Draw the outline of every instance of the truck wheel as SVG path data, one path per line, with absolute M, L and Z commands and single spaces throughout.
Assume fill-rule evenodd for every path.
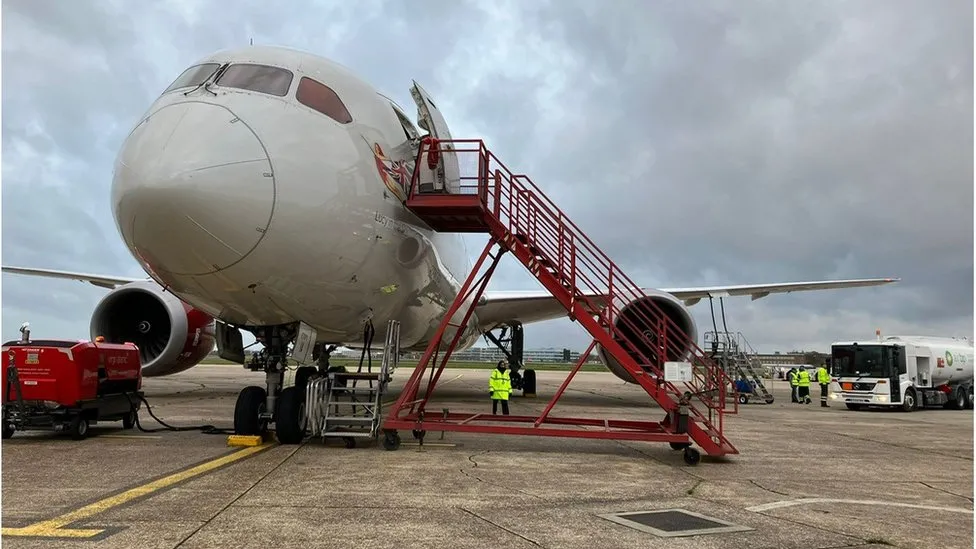
M 966 408 L 970 410 L 974 408 L 974 393 L 973 386 L 969 386 L 968 391 L 968 395 L 967 399 Z
M 957 388 L 955 396 L 955 400 L 953 403 L 953 408 L 959 410 L 966 409 L 969 399 L 968 399 L 966 391 L 964 387 L 961 386 Z
M 132 429 L 136 424 L 136 413 L 134 410 L 129 412 L 124 416 L 123 415 L 122 421 L 123 429 Z
M 862 405 L 858 404 L 846 403 L 846 407 L 851 410 L 856 411 L 860 410 Z
M 910 388 L 906 392 L 904 398 L 903 397 L 902 410 L 905 412 L 912 412 L 918 408 L 917 398 L 914 389 Z
M 15 427 L 11 424 L 7 416 L 6 410 L 4 410 L 2 414 L 2 439 L 8 439 L 12 437 L 15 431 Z
M 87 437 L 89 429 L 89 423 L 87 419 L 80 416 L 75 416 L 70 423 L 69 429 L 72 439 L 77 440 L 81 440 Z

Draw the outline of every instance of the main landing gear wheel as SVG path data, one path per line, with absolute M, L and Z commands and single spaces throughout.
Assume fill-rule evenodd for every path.
M 304 397 L 308 380 L 314 375 L 319 371 L 314 367 L 304 366 L 297 369 L 294 378 L 294 385 L 300 392 L 304 399 Z
M 288 387 L 282 391 L 277 401 L 277 412 L 275 416 L 277 438 L 281 444 L 300 444 L 304 438 L 307 425 L 305 411 L 304 394 L 296 387 Z
M 701 457 L 699 451 L 695 449 L 687 446 L 684 450 L 683 458 L 686 464 L 693 466 L 697 465 L 700 461 Z
M 268 423 L 259 417 L 264 411 L 266 399 L 266 390 L 258 386 L 248 386 L 241 391 L 236 402 L 234 416 L 234 433 L 240 435 L 262 435 Z
M 388 430 L 384 432 L 383 448 L 389 451 L 393 451 L 398 449 L 401 443 L 400 437 L 397 431 L 393 430 Z

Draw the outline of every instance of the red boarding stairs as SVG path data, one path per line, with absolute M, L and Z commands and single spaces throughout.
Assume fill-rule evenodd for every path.
M 422 442 L 425 431 L 449 431 L 666 442 L 674 449 L 685 449 L 685 461 L 693 465 L 701 458 L 692 441 L 713 457 L 739 453 L 723 434 L 723 416 L 739 411 L 732 379 L 616 266 L 601 250 L 524 175 L 514 175 L 478 140 L 425 140 L 421 146 L 405 205 L 436 232 L 488 232 L 489 241 L 383 424 L 385 449 L 394 450 L 401 443 L 396 429 L 409 429 Z M 570 318 L 584 326 L 594 339 L 541 414 L 536 417 L 426 411 L 430 397 L 459 340 L 467 331 L 467 325 L 501 256 L 510 251 L 566 309 Z M 618 361 L 666 414 L 661 422 L 586 418 L 553 417 L 550 412 L 597 343 Z M 445 153 L 457 155 L 457 159 L 477 160 L 476 175 L 459 174 L 458 187 L 447 192 L 433 192 L 418 185 L 422 167 L 443 168 Z M 665 380 L 665 362 L 686 361 L 692 364 L 690 380 L 680 382 Z M 419 396 L 424 372 L 430 370 L 423 396 Z

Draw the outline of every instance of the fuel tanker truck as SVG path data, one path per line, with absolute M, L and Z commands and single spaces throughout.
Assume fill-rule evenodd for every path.
M 849 409 L 856 410 L 866 407 L 898 407 L 907 412 L 924 407 L 940 406 L 950 409 L 973 409 L 974 345 L 971 339 L 918 336 L 889 336 L 883 339 L 878 331 L 877 340 L 840 342 L 832 343 L 830 362 L 832 401 L 844 403 Z

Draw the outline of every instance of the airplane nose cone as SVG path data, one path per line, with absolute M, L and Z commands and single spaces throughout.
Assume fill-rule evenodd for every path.
M 242 260 L 260 243 L 271 221 L 275 197 L 275 182 L 269 157 L 257 134 L 227 107 L 199 102 L 187 102 L 165 106 L 153 113 L 130 134 L 120 151 L 113 182 L 114 213 L 121 233 L 132 253 L 156 272 L 186 275 L 201 275 L 220 271 Z

